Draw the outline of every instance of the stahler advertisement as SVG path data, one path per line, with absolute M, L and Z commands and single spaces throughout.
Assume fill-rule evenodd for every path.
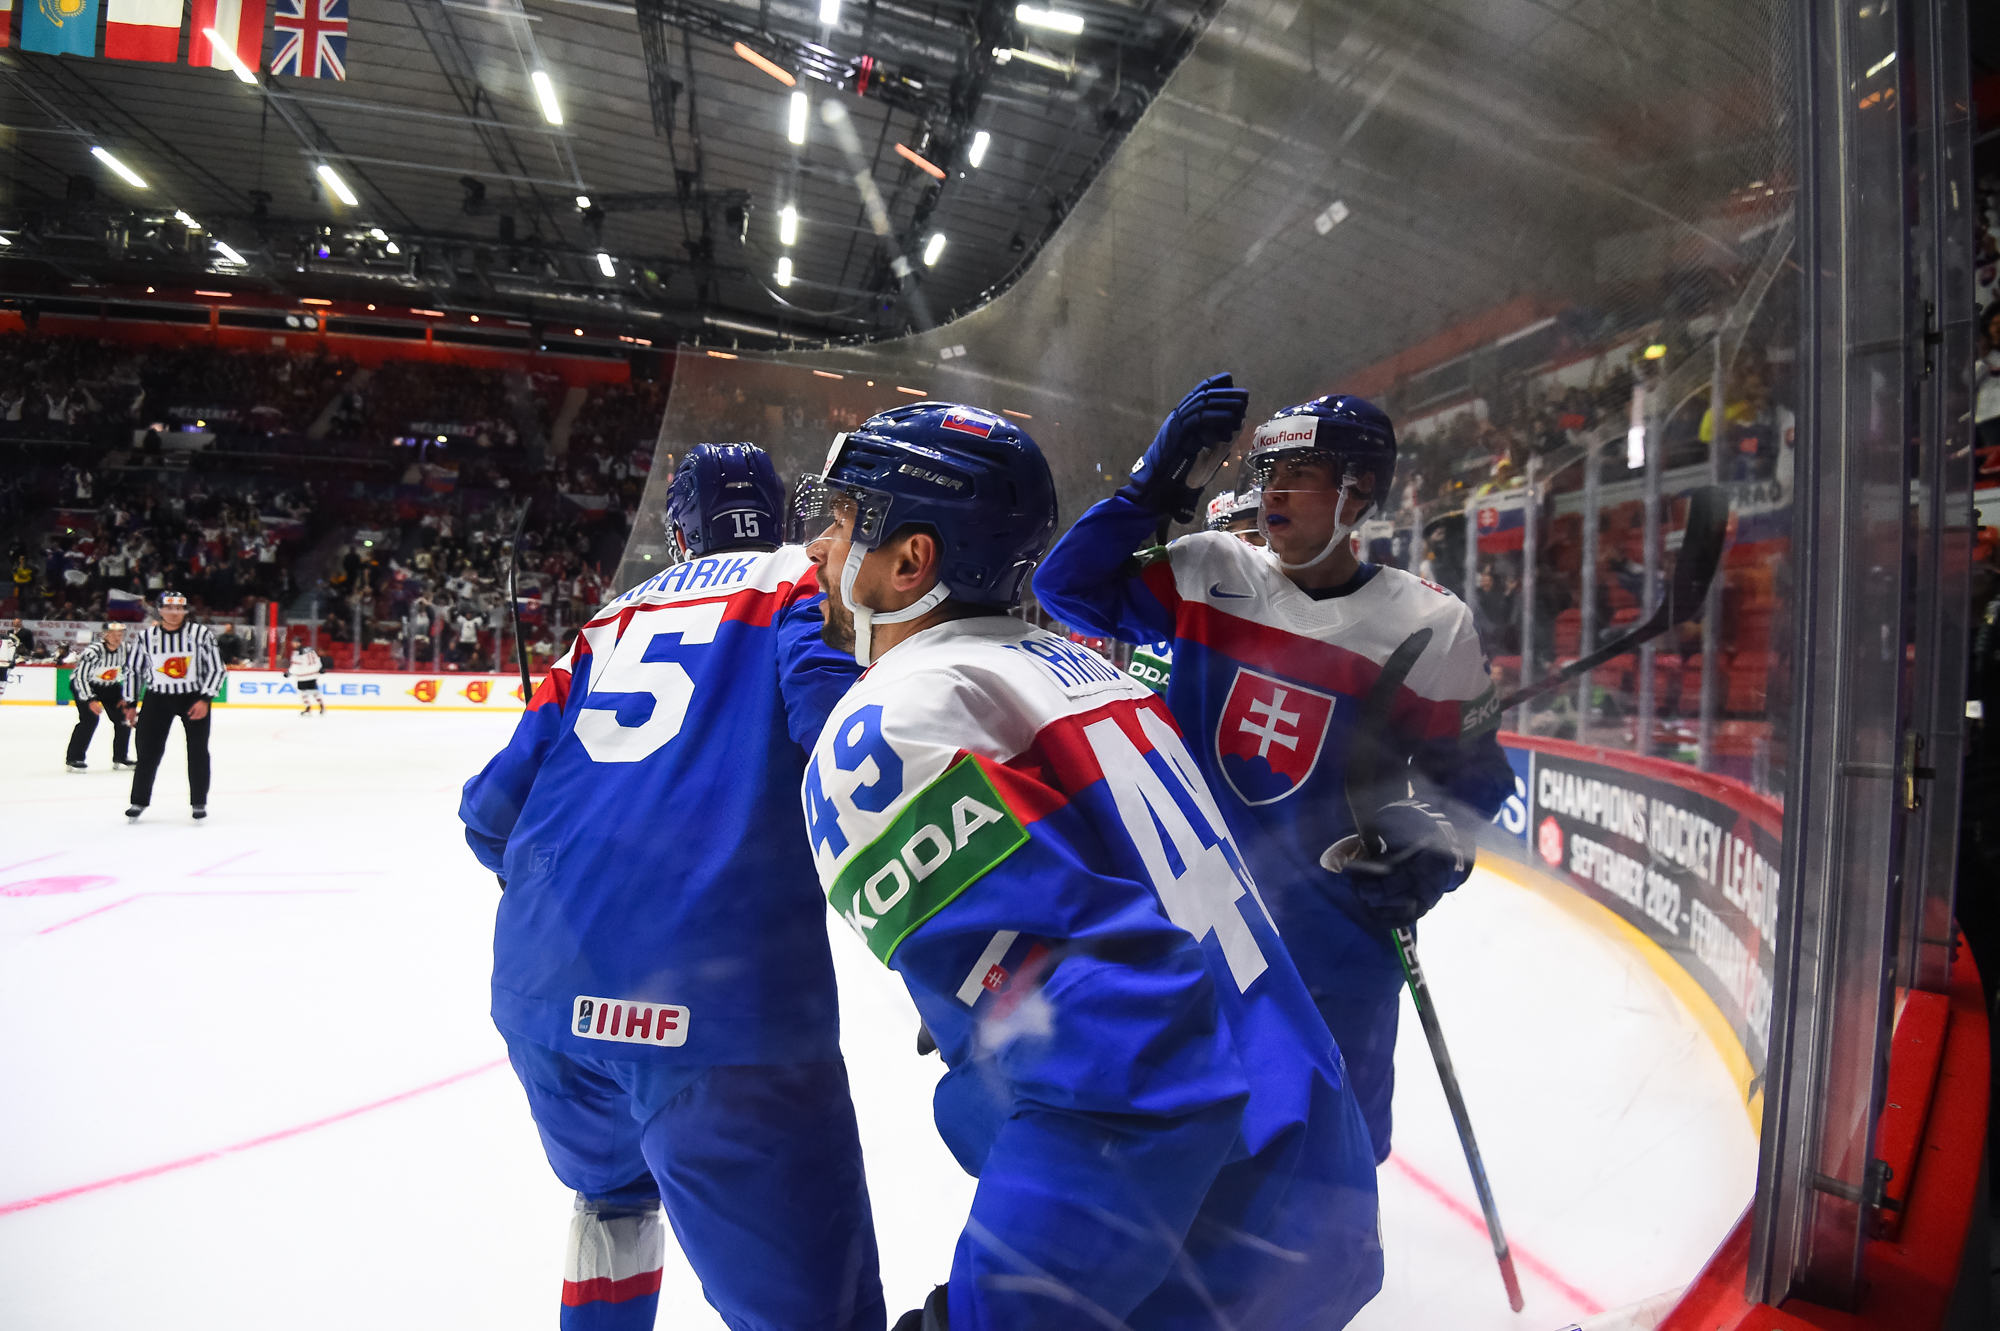
M 1602 751 L 1564 742 L 1506 737 L 1525 791 L 1519 817 L 1527 858 L 1548 868 L 1655 941 L 1713 1000 L 1739 1037 L 1760 1083 L 1768 1047 L 1781 821 L 1776 807 L 1744 786 L 1664 762 L 1619 756 L 1617 765 L 1599 759 Z

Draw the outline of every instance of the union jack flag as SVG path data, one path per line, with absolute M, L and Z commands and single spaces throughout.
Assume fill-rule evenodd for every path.
M 278 0 L 273 23 L 280 41 L 271 66 L 272 73 L 300 77 L 345 79 L 345 61 L 348 26 L 348 0 Z

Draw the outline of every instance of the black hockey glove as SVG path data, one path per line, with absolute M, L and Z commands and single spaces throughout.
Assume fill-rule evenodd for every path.
M 1157 513 L 1184 523 L 1192 520 L 1198 511 L 1201 494 L 1228 457 L 1230 443 L 1241 430 L 1248 403 L 1248 392 L 1232 387 L 1232 374 L 1225 372 L 1201 381 L 1166 418 L 1145 454 L 1132 468 L 1130 481 L 1118 493 Z
M 1390 803 L 1376 812 L 1365 857 L 1348 861 L 1344 869 L 1362 907 L 1376 923 L 1391 929 L 1411 926 L 1440 901 L 1442 895 L 1460 885 L 1470 873 L 1472 855 L 1447 817 L 1440 810 L 1418 799 L 1406 799 Z
M 940 1285 L 935 1287 L 922 1308 L 906 1312 L 894 1325 L 892 1331 L 949 1331 L 948 1310 L 948 1286 Z

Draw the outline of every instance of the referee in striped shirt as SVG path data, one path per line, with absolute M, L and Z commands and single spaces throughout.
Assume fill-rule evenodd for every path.
M 141 632 L 132 646 L 132 674 L 147 690 L 136 723 L 138 762 L 126 815 L 129 821 L 138 819 L 150 802 L 154 778 L 165 752 L 167 738 L 175 719 L 182 720 L 187 747 L 190 797 L 194 819 L 205 819 L 210 775 L 209 753 L 210 701 L 224 682 L 224 667 L 214 635 L 203 625 L 186 623 L 188 602 L 183 594 L 168 590 L 159 597 L 159 621 Z
M 137 693 L 131 672 L 131 651 L 126 647 L 124 625 L 113 624 L 107 628 L 103 640 L 86 647 L 71 675 L 71 690 L 80 716 L 69 743 L 65 764 L 71 771 L 86 771 L 86 753 L 100 717 L 108 717 L 113 725 L 113 768 L 137 766 L 128 760 L 130 731 L 131 697 Z

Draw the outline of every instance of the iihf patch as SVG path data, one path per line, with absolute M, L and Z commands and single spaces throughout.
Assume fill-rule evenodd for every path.
M 572 1030 L 578 1036 L 598 1040 L 678 1048 L 686 1043 L 690 1011 L 684 1006 L 660 1004 L 644 1000 L 616 1000 L 591 996 L 577 996 L 573 1003 Z
M 1218 764 L 1231 789 L 1248 805 L 1266 805 L 1285 798 L 1301 787 L 1315 769 L 1336 703 L 1334 696 L 1240 667 L 1218 722 L 1215 741 Z
M 990 436 L 992 432 L 1001 422 L 996 418 L 971 409 L 955 409 L 946 413 L 941 422 L 943 428 L 959 431 L 985 438 Z

